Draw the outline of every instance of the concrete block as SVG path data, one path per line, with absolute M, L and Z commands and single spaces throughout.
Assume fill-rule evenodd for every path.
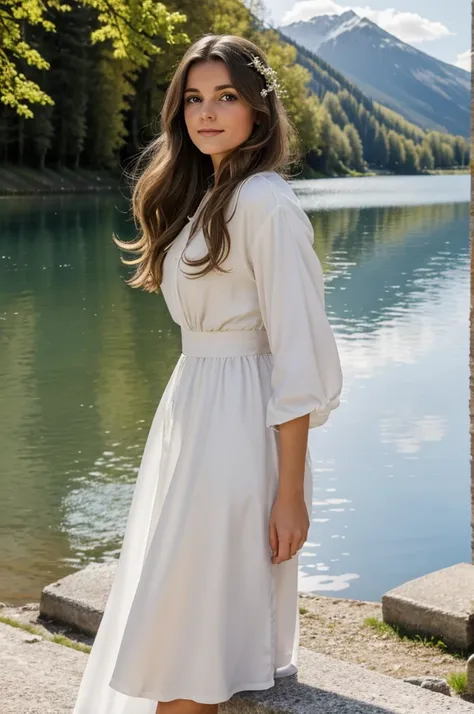
M 95 636 L 100 624 L 116 570 L 116 563 L 109 564 L 91 564 L 79 571 L 71 574 L 45 587 L 42 592 L 40 603 L 40 615 L 71 626 L 89 635 Z
M 384 622 L 398 626 L 408 633 L 439 637 L 450 647 L 456 650 L 471 650 L 474 646 L 474 565 L 467 563 L 459 563 L 441 570 L 436 571 L 410 581 L 391 590 L 382 596 L 382 613 Z

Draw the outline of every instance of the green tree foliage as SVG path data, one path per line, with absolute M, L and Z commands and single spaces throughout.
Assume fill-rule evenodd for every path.
M 434 158 L 432 152 L 428 143 L 424 142 L 423 144 L 417 146 L 418 159 L 419 167 L 421 171 L 428 171 L 434 169 Z
M 309 70 L 311 75 L 310 88 L 323 102 L 328 94 L 338 98 L 341 107 L 348 119 L 357 129 L 364 148 L 364 158 L 370 167 L 393 170 L 389 157 L 389 148 L 388 135 L 391 130 L 402 139 L 410 140 L 414 143 L 418 155 L 420 146 L 427 142 L 434 159 L 433 168 L 441 168 L 446 165 L 450 152 L 441 150 L 441 143 L 449 144 L 454 149 L 454 166 L 469 166 L 469 144 L 463 136 L 456 137 L 438 132 L 428 132 L 405 120 L 402 116 L 370 99 L 358 88 L 318 56 L 285 36 L 281 36 L 281 40 L 293 45 L 297 51 L 297 62 Z M 341 123 L 336 104 L 331 97 L 329 104 L 334 121 Z M 392 148 L 392 158 L 397 155 L 395 144 Z M 403 170 L 398 162 L 396 171 Z M 410 150 L 411 162 L 415 160 Z
M 441 157 L 440 168 L 448 168 L 454 165 L 455 161 L 455 154 L 453 145 L 447 142 L 442 141 L 441 144 Z
M 87 115 L 87 133 L 85 139 L 84 153 L 86 165 L 113 170 L 116 166 L 116 158 L 120 150 L 126 144 L 128 133 L 126 126 L 126 117 L 130 107 L 130 98 L 134 96 L 134 89 L 126 77 L 131 73 L 124 70 L 124 61 L 118 61 L 113 59 L 111 51 L 104 46 L 96 49 L 97 58 L 93 65 L 91 77 L 90 96 Z
M 365 164 L 363 156 L 363 148 L 361 140 L 356 128 L 353 124 L 347 124 L 344 128 L 344 132 L 349 142 L 350 148 L 350 156 L 348 162 L 348 166 L 352 169 L 358 172 L 363 172 L 365 169 Z
M 163 45 L 189 39 L 182 33 L 175 33 L 174 28 L 186 19 L 181 13 L 169 13 L 164 3 L 145 0 L 74 0 L 70 5 L 57 0 L 0 0 L 0 102 L 13 108 L 20 115 L 31 118 L 33 114 L 29 104 L 53 104 L 52 98 L 33 80 L 26 76 L 26 69 L 30 67 L 40 70 L 50 70 L 50 63 L 25 37 L 25 26 L 38 26 L 48 33 L 56 33 L 56 24 L 48 17 L 49 13 L 69 13 L 74 8 L 84 7 L 93 11 L 91 17 L 97 18 L 98 24 L 89 37 L 93 44 L 101 42 L 109 43 L 115 59 L 127 59 L 138 66 L 145 66 L 150 56 L 163 52 Z
M 376 125 L 376 131 L 373 146 L 373 162 L 376 167 L 381 168 L 386 167 L 388 164 L 390 154 L 388 136 L 386 129 L 377 122 Z
M 319 155 L 313 159 L 311 166 L 314 170 L 329 175 L 346 173 L 350 165 L 352 157 L 352 151 L 351 144 L 347 135 L 338 125 L 334 123 L 326 106 L 321 105 L 319 112 L 320 116 L 321 138 L 321 149 Z
M 169 0 L 165 4 L 149 0 L 69 0 L 68 5 L 60 0 L 0 0 L 0 155 L 5 162 L 27 163 L 41 168 L 60 166 L 114 169 L 156 135 L 165 93 L 174 69 L 191 41 L 207 33 L 230 33 L 249 38 L 262 48 L 288 94 L 283 100 L 296 129 L 304 167 L 330 175 L 365 171 L 367 167 L 407 174 L 451 166 L 469 166 L 469 148 L 464 138 L 423 130 L 370 99 L 322 60 L 282 37 L 264 23 L 266 11 L 263 0 Z
M 405 154 L 405 161 L 403 165 L 403 173 L 410 174 L 414 174 L 418 173 L 420 169 L 419 162 L 419 157 L 414 141 L 410 139 L 403 139 L 404 150 Z
M 404 143 L 400 135 L 391 129 L 388 133 L 389 154 L 389 158 L 387 166 L 390 170 L 396 173 L 403 173 L 403 169 L 406 161 L 406 155 Z
M 468 148 L 464 139 L 459 136 L 455 136 L 453 144 L 455 165 L 462 167 L 468 166 L 469 160 L 468 153 Z
M 328 91 L 324 97 L 323 104 L 330 114 L 332 121 L 342 129 L 349 124 L 349 119 L 341 104 L 337 95 Z
M 23 72 L 19 70 L 19 66 L 26 65 L 41 70 L 49 69 L 49 64 L 36 49 L 25 40 L 23 31 L 26 24 L 32 26 L 39 25 L 47 31 L 54 31 L 54 24 L 46 18 L 46 6 L 39 0 L 21 3 L 16 0 L 0 0 L 0 99 L 4 104 L 13 108 L 21 115 L 31 117 L 32 113 L 25 102 L 41 104 L 53 104 L 52 100 L 38 85 L 35 81 L 27 78 Z M 50 0 L 48 8 L 60 11 L 65 11 L 69 8 L 57 0 Z
M 426 142 L 433 156 L 435 168 L 441 166 L 442 157 L 441 140 L 441 134 L 437 132 L 432 131 L 427 134 L 426 138 Z
M 54 87 L 55 104 L 52 115 L 55 139 L 54 156 L 55 164 L 59 167 L 69 165 L 75 169 L 79 166 L 87 129 L 86 124 L 86 117 L 89 99 L 89 91 L 92 69 L 91 55 L 88 51 L 88 12 L 82 6 L 73 6 L 70 12 L 58 16 L 56 22 L 56 42 L 52 46 L 48 57 L 51 67 L 48 78 L 50 85 Z
M 309 72 L 296 63 L 296 51 L 289 45 L 283 45 L 278 42 L 278 34 L 272 30 L 261 31 L 255 35 L 251 26 L 247 37 L 256 42 L 265 52 L 269 63 L 276 71 L 287 95 L 283 101 L 297 132 L 299 139 L 299 148 L 304 156 L 310 150 L 318 151 L 321 144 L 321 123 L 319 111 L 320 101 L 308 90 Z

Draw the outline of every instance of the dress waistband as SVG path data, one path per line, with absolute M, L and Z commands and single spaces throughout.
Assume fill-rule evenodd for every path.
M 192 357 L 225 357 L 264 354 L 271 353 L 267 332 L 263 330 L 231 330 L 209 331 L 196 331 L 181 329 L 182 353 Z

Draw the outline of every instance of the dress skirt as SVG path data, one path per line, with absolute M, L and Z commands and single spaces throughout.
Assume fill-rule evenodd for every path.
M 273 686 L 275 678 L 296 673 L 299 632 L 298 609 L 298 557 L 273 566 L 269 541 L 269 518 L 278 487 L 279 431 L 266 426 L 266 412 L 271 393 L 272 356 L 265 330 L 227 330 L 200 332 L 182 329 L 182 352 L 157 408 L 143 452 L 114 581 L 82 681 L 73 714 L 155 714 L 156 702 L 182 698 L 204 703 L 223 703 L 238 691 L 266 689 Z M 312 487 L 311 463 L 308 450 L 305 469 L 305 503 L 311 513 Z

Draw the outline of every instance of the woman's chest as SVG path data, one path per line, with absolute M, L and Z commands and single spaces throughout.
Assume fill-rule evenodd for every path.
M 189 241 L 191 223 L 187 223 L 168 250 L 163 265 L 163 275 L 161 289 L 171 315 L 175 322 L 196 329 L 218 329 L 212 325 L 221 323 L 232 316 L 244 313 L 252 313 L 258 305 L 257 293 L 252 271 L 244 247 L 235 234 L 230 233 L 230 249 L 226 258 L 221 264 L 222 271 L 214 269 L 204 275 L 196 276 L 205 265 L 190 265 L 187 261 L 200 260 L 208 254 L 208 248 L 201 228 Z

